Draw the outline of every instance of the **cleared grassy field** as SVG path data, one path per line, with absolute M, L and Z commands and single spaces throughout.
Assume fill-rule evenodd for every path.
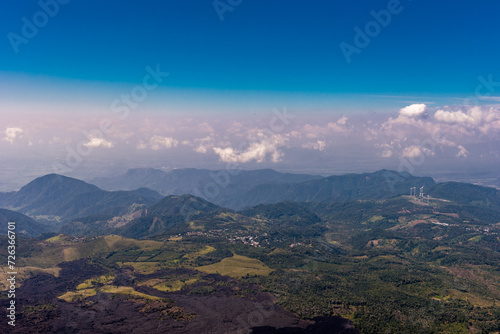
M 62 262 L 67 261 L 71 261 L 103 253 L 114 252 L 150 252 L 158 250 L 163 246 L 162 242 L 150 240 L 136 240 L 115 235 L 111 235 L 103 237 L 99 237 L 86 242 L 74 242 L 72 237 L 61 234 L 45 240 L 45 247 L 39 252 L 28 257 L 24 258 L 20 262 L 20 266 L 29 266 L 46 268 L 53 267 Z
M 112 273 L 108 273 L 99 277 L 92 278 L 85 281 L 77 286 L 77 290 L 89 289 L 90 288 L 94 287 L 97 283 L 107 284 L 111 284 L 111 283 L 115 278 L 115 277 Z
M 188 260 L 193 260 L 199 257 L 207 254 L 216 250 L 214 247 L 208 245 L 199 251 L 187 254 L 186 254 L 182 257 Z
M 85 281 L 77 286 L 76 291 L 69 291 L 62 295 L 57 298 L 59 298 L 70 302 L 72 301 L 89 297 L 96 295 L 98 292 L 111 293 L 123 294 L 140 298 L 151 300 L 157 300 L 161 298 L 145 294 L 137 291 L 131 287 L 117 286 L 113 285 L 112 283 L 115 278 L 115 275 L 111 273 L 107 273 L 107 274 L 97 277 L 92 278 Z
M 167 266 L 163 261 L 163 263 L 159 262 L 123 262 L 125 263 L 116 262 L 121 266 L 130 266 L 132 267 L 137 271 L 143 274 L 149 274 L 153 273 L 158 270 L 164 268 L 168 267 Z
M 218 274 L 235 277 L 236 278 L 244 276 L 248 274 L 251 275 L 260 275 L 265 276 L 269 274 L 272 270 L 259 260 L 246 257 L 234 254 L 231 258 L 226 258 L 219 262 L 214 264 L 198 267 L 196 269 L 203 272 L 211 274 L 217 273 Z
M 164 244 L 161 242 L 150 240 L 137 240 L 123 237 L 115 235 L 104 236 L 104 238 L 110 250 L 128 249 L 129 248 L 137 247 L 144 251 L 155 250 L 153 249 L 158 249 Z
M 183 281 L 179 280 L 171 281 L 167 281 L 163 282 L 153 285 L 154 288 L 161 291 L 168 292 L 172 292 L 181 290 L 184 286 L 190 285 L 195 283 L 199 281 L 199 279 L 197 278 L 187 280 Z
M 117 286 L 110 285 L 106 285 L 99 288 L 94 288 L 78 290 L 75 292 L 67 292 L 57 298 L 59 298 L 69 302 L 93 296 L 97 294 L 97 292 L 121 294 L 133 297 L 145 299 L 150 300 L 161 300 L 162 298 L 154 296 L 139 292 L 135 290 L 131 287 Z

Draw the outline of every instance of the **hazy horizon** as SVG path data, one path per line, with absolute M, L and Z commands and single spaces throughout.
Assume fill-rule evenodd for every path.
M 230 163 L 245 169 L 271 168 L 279 171 L 327 175 L 388 169 L 459 180 L 472 179 L 482 172 L 493 178 L 500 160 L 500 65 L 497 60 L 500 48 L 495 41 L 496 18 L 491 6 L 390 0 L 364 4 L 318 2 L 313 4 L 253 2 L 240 1 L 222 9 L 212 3 L 147 1 L 139 5 L 133 2 L 60 2 L 56 7 L 46 8 L 34 1 L 7 5 L 0 24 L 5 36 L 0 44 L 3 60 L 0 64 L 0 191 L 15 190 L 35 177 L 50 173 L 58 173 L 84 179 L 121 173 L 130 168 L 190 168 L 223 169 Z

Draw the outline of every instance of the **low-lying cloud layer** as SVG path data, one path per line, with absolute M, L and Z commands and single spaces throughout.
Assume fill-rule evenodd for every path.
M 390 156 L 395 152 L 404 157 L 413 157 L 421 155 L 434 155 L 444 151 L 448 148 L 454 149 L 456 158 L 466 158 L 470 155 L 466 147 L 470 144 L 477 144 L 483 142 L 491 143 L 499 140 L 500 130 L 500 108 L 496 106 L 487 106 L 449 107 L 439 108 L 433 112 L 427 113 L 428 109 L 426 105 L 420 104 L 414 104 L 401 109 L 395 119 L 391 117 L 386 121 L 382 123 L 380 129 L 375 128 L 371 130 L 379 139 L 386 138 L 385 148 L 386 155 Z
M 18 127 L 9 127 L 5 129 L 4 133 L 5 135 L 3 139 L 4 140 L 12 144 L 13 144 L 15 139 L 22 136 L 24 130 Z
M 273 162 L 279 162 L 283 154 L 280 149 L 285 146 L 286 138 L 280 135 L 266 135 L 261 132 L 259 132 L 256 139 L 248 143 L 242 142 L 239 146 L 248 146 L 240 149 L 234 149 L 230 146 L 225 148 L 219 147 L 214 147 L 213 150 L 219 157 L 221 161 L 226 162 L 246 163 L 253 160 L 259 163 L 264 162 L 268 158 Z
M 58 120 L 53 118 L 32 123 L 26 120 L 4 128 L 0 146 L 14 149 L 28 158 L 35 150 L 51 159 L 61 161 L 69 154 L 78 155 L 79 150 L 85 148 L 85 156 L 95 154 L 97 159 L 122 156 L 132 161 L 146 158 L 150 160 L 160 159 L 178 162 L 216 163 L 258 164 L 267 166 L 300 163 L 313 165 L 320 162 L 325 166 L 330 161 L 364 161 L 376 161 L 394 165 L 405 159 L 416 165 L 415 161 L 441 161 L 452 165 L 454 161 L 467 161 L 476 162 L 481 159 L 499 158 L 499 149 L 493 143 L 500 141 L 500 107 L 496 105 L 470 106 L 447 106 L 437 107 L 420 103 L 403 106 L 391 114 L 351 115 L 322 115 L 317 117 L 306 114 L 269 113 L 258 117 L 230 115 L 214 117 L 195 115 L 186 116 L 150 115 L 144 118 L 134 115 L 124 120 L 117 118 L 106 119 L 107 128 L 99 127 L 104 118 Z

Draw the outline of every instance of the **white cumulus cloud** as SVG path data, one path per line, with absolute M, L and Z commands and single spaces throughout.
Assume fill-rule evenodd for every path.
M 18 127 L 10 127 L 12 128 L 7 128 L 5 131 L 5 136 L 3 139 L 13 144 L 14 140 L 17 138 L 22 136 L 24 132 L 24 130 Z
M 325 141 L 319 140 L 315 141 L 317 142 L 309 142 L 302 145 L 303 148 L 317 150 L 322 151 L 325 149 L 326 145 Z
M 345 133 L 343 134 L 350 132 L 353 128 L 349 127 L 347 122 L 348 118 L 346 116 L 342 116 L 340 119 L 335 122 L 332 122 L 328 123 L 327 128 L 332 131 L 338 133 Z
M 403 150 L 402 155 L 403 157 L 408 158 L 417 158 L 423 155 L 429 156 L 430 155 L 434 155 L 434 153 L 428 148 L 422 147 L 417 145 L 413 145 L 408 147 L 407 147 Z
M 382 153 L 382 157 L 387 158 L 388 158 L 392 157 L 393 153 L 391 149 L 384 149 Z
M 307 138 L 314 139 L 321 137 L 328 137 L 334 134 L 341 134 L 345 135 L 349 133 L 353 130 L 353 127 L 348 124 L 348 118 L 345 116 L 343 116 L 335 122 L 330 122 L 325 125 L 327 126 L 306 124 L 302 128 L 302 132 Z
M 138 149 L 146 149 L 147 147 L 148 146 L 144 143 L 143 139 L 142 141 L 141 139 L 136 147 Z
M 434 118 L 439 121 L 447 123 L 464 123 L 473 124 L 476 120 L 471 116 L 462 112 L 463 111 L 457 111 L 455 112 L 451 111 L 437 110 L 434 115 Z
M 170 148 L 175 147 L 177 146 L 179 142 L 175 139 L 171 137 L 165 137 L 156 135 L 150 138 L 150 146 L 152 150 L 158 150 L 161 148 Z
M 468 158 L 469 152 L 464 148 L 468 143 L 489 142 L 500 139 L 500 106 L 446 106 L 434 111 L 427 110 L 424 104 L 414 104 L 400 109 L 397 118 L 390 118 L 381 124 L 380 128 L 372 128 L 370 133 L 373 140 L 391 142 L 394 149 L 390 148 L 393 154 L 399 153 L 406 157 L 416 157 L 423 154 L 429 154 L 433 155 L 438 151 L 426 152 L 423 148 L 407 147 L 401 152 L 397 147 L 405 147 L 411 139 L 426 143 L 425 147 L 433 146 L 443 153 L 449 148 L 457 149 L 455 155 L 459 158 Z M 377 148 L 383 149 L 382 156 L 390 156 L 389 150 L 381 145 Z
M 200 139 L 195 139 L 194 142 L 195 140 L 197 146 L 193 149 L 195 152 L 204 154 L 208 152 L 209 148 L 213 145 L 214 140 L 212 137 L 208 136 L 205 137 Z
M 425 115 L 427 107 L 425 104 L 412 104 L 410 105 L 405 107 L 401 109 L 400 108 L 399 115 L 411 118 L 419 117 Z
M 240 151 L 231 147 L 222 148 L 220 147 L 214 147 L 213 149 L 216 154 L 219 155 L 220 160 L 224 162 L 232 162 L 245 163 L 254 160 L 259 163 L 264 162 L 267 156 L 270 156 L 272 162 L 279 162 L 283 154 L 279 149 L 285 145 L 285 138 L 279 135 L 266 136 L 262 132 L 258 134 L 259 140 L 251 143 L 246 150 Z
M 111 148 L 114 146 L 112 142 L 105 140 L 107 139 L 97 137 L 93 137 L 88 140 L 90 141 L 84 144 L 83 145 L 87 147 L 100 147 Z

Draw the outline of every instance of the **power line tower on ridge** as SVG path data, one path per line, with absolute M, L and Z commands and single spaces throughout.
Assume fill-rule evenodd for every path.
M 423 192 L 424 186 L 423 186 L 421 187 L 420 188 L 420 193 L 418 198 L 419 200 L 419 202 L 423 203 L 424 197 L 424 190 Z

